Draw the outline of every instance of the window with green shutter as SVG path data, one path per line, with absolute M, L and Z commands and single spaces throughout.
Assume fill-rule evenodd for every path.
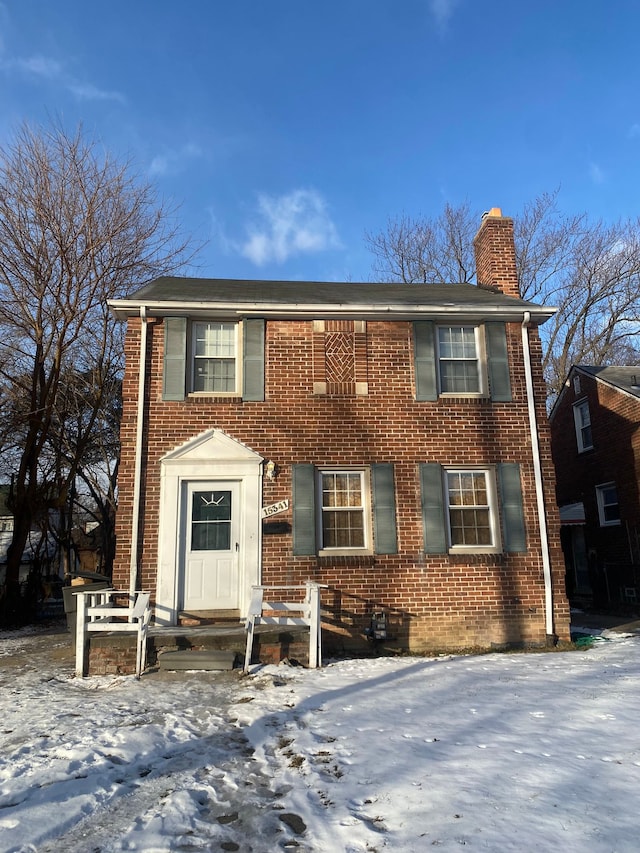
M 183 400 L 186 395 L 221 396 L 239 396 L 248 401 L 262 401 L 265 397 L 265 321 L 261 319 L 248 319 L 241 323 L 216 320 L 192 320 L 182 317 L 170 317 L 164 319 L 165 339 L 163 374 L 163 400 Z
M 310 555 L 391 554 L 397 552 L 396 512 L 393 464 L 383 463 L 359 469 L 345 468 L 317 468 L 310 464 L 293 464 L 293 551 L 295 555 Z
M 413 325 L 413 342 L 416 401 L 436 401 L 439 396 L 476 397 L 488 397 L 497 402 L 511 402 L 511 384 L 505 323 L 499 322 L 488 322 L 484 324 L 447 324 L 430 321 L 415 321 Z
M 429 554 L 462 553 L 475 554 L 500 552 L 503 548 L 500 532 L 495 470 L 494 466 L 479 467 L 463 466 L 443 466 L 437 463 L 422 463 L 420 467 L 424 544 L 424 551 Z

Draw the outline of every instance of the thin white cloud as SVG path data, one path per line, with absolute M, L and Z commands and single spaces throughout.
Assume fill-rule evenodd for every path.
M 93 101 L 98 100 L 111 100 L 124 103 L 126 99 L 123 94 L 115 91 L 103 90 L 91 84 L 84 84 L 71 82 L 66 85 L 70 92 L 76 96 L 80 100 L 89 100 Z
M 456 8 L 459 4 L 460 0 L 429 0 L 429 7 L 432 15 L 435 20 L 438 30 L 442 35 L 447 30 L 449 22 Z
M 28 58 L 10 60 L 4 64 L 6 67 L 11 68 L 23 73 L 48 79 L 52 79 L 59 78 L 62 73 L 62 66 L 58 61 L 42 56 L 34 56 Z
M 263 194 L 258 199 L 258 220 L 247 227 L 249 236 L 240 249 L 241 253 L 257 266 L 263 266 L 270 262 L 282 263 L 292 256 L 304 253 L 313 253 L 341 247 L 335 226 L 330 217 L 325 200 L 317 191 L 310 189 L 297 189 L 288 194 L 276 197 Z
M 169 174 L 173 175 L 178 174 L 186 169 L 190 161 L 202 157 L 203 153 L 202 149 L 198 146 L 192 143 L 187 143 L 177 150 L 170 149 L 153 157 L 149 167 L 149 173 L 153 176 L 164 176 Z
M 13 58 L 4 58 L 0 55 L 0 70 L 33 78 L 37 78 L 59 84 L 80 100 L 102 101 L 111 100 L 122 102 L 126 100 L 123 94 L 115 91 L 101 89 L 93 84 L 80 81 L 68 73 L 62 63 L 55 59 L 39 55 L 29 57 Z
M 589 164 L 589 175 L 593 183 L 599 185 L 604 184 L 606 177 L 603 171 L 599 165 L 592 160 Z

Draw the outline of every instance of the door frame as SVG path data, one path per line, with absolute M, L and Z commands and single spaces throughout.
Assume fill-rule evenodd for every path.
M 160 461 L 160 497 L 155 624 L 168 626 L 177 625 L 179 602 L 181 556 L 186 546 L 181 518 L 182 493 L 187 483 L 232 481 L 239 484 L 239 530 L 240 545 L 238 565 L 239 599 L 240 616 L 247 613 L 252 585 L 260 583 L 261 574 L 262 532 L 260 510 L 261 506 L 263 457 L 218 429 L 211 429 L 191 439 L 163 456 Z

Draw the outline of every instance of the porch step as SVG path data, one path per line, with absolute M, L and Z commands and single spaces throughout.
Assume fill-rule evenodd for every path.
M 236 655 L 235 651 L 214 649 L 206 649 L 204 650 L 183 650 L 163 652 L 158 655 L 158 665 L 160 670 L 196 670 L 201 671 L 232 670 L 234 666 Z
M 240 614 L 239 610 L 208 610 L 210 611 L 180 612 L 178 615 L 178 625 L 182 627 L 218 626 L 233 625 L 239 624 L 240 620 Z

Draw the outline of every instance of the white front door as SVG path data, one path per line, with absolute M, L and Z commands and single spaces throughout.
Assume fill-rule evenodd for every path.
M 222 481 L 185 482 L 182 505 L 182 541 L 184 545 L 182 580 L 181 609 L 188 611 L 235 609 L 239 607 L 240 586 L 239 575 L 240 542 L 239 533 L 239 483 Z

